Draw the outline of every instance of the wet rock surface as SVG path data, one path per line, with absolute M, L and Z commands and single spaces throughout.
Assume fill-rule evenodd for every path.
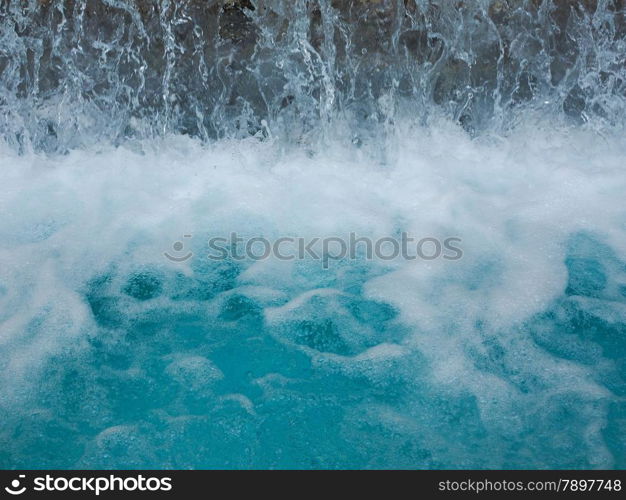
M 155 0 L 85 0 L 45 0 L 18 2 L 5 0 L 0 3 L 2 50 L 0 54 L 0 129 L 17 147 L 59 151 L 82 144 L 94 132 L 116 142 L 174 131 L 206 138 L 264 133 L 263 119 L 279 132 L 284 113 L 298 113 L 304 117 L 302 134 L 317 127 L 337 111 L 360 123 L 380 123 L 401 108 L 412 114 L 424 114 L 432 102 L 473 130 L 488 126 L 499 111 L 501 122 L 509 110 L 537 99 L 551 102 L 560 113 L 582 123 L 592 114 L 614 122 L 619 114 L 611 98 L 625 98 L 624 69 L 625 26 L 623 1 L 500 0 L 473 2 L 362 0 L 190 0 L 179 2 Z M 19 104 L 31 97 L 40 104 L 36 109 Z M 72 114 L 60 108 L 61 102 L 74 102 Z M 593 48 L 602 46 L 604 58 Z

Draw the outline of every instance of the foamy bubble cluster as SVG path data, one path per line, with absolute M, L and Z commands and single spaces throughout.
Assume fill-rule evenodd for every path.
M 472 139 L 456 124 L 442 119 L 422 128 L 398 123 L 374 155 L 355 144 L 330 139 L 323 149 L 255 139 L 206 143 L 170 135 L 138 152 L 126 147 L 78 150 L 61 157 L 19 156 L 7 148 L 1 151 L 0 240 L 0 343 L 5 354 L 0 362 L 0 466 L 16 467 L 624 467 L 626 324 L 626 235 L 624 206 L 626 141 L 621 136 L 553 126 L 530 118 L 511 135 Z M 459 235 L 464 257 L 457 261 L 393 261 L 337 260 L 327 270 L 313 260 L 211 261 L 205 257 L 208 237 L 233 231 L 249 235 L 318 237 L 355 232 L 375 238 L 407 232 L 418 235 Z M 181 263 L 164 258 L 178 240 L 193 256 Z

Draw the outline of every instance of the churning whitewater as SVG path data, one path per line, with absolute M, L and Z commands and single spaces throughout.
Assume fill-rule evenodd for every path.
M 626 441 L 626 30 L 623 1 L 249 0 L 172 2 L 164 0 L 0 2 L 0 422 L 0 468 L 626 468 Z M 431 240 L 457 239 L 462 258 L 368 258 L 360 253 L 322 262 L 312 258 L 209 258 L 209 240 L 234 233 L 246 238 L 346 238 L 351 232 L 374 241 L 406 233 Z

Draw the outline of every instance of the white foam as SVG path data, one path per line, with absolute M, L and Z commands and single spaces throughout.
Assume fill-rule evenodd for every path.
M 507 363 L 535 372 L 547 395 L 570 390 L 602 402 L 611 395 L 594 380 L 593 368 L 553 357 L 534 344 L 519 326 L 563 294 L 568 277 L 564 263 L 567 237 L 582 230 L 595 234 L 622 256 L 626 253 L 626 210 L 623 195 L 626 190 L 626 139 L 618 136 L 600 138 L 591 131 L 558 129 L 533 122 L 507 137 L 472 140 L 460 129 L 444 121 L 426 128 L 398 128 L 392 163 L 379 164 L 349 145 L 329 144 L 312 155 L 297 149 L 284 152 L 278 144 L 249 140 L 204 146 L 185 137 L 171 137 L 143 155 L 124 148 L 72 152 L 65 157 L 15 156 L 5 149 L 0 152 L 0 261 L 0 341 L 6 356 L 1 384 L 6 396 L 34 379 L 43 360 L 85 336 L 95 325 L 81 292 L 88 281 L 112 265 L 131 270 L 137 263 L 190 272 L 189 264 L 172 264 L 162 257 L 183 234 L 202 235 L 238 231 L 253 234 L 324 236 L 353 232 L 375 236 L 393 235 L 400 229 L 417 236 L 460 236 L 464 255 L 460 261 L 396 261 L 392 270 L 364 284 L 367 297 L 394 305 L 411 332 L 402 348 L 385 344 L 360 354 L 356 361 L 389 360 L 411 350 L 419 351 L 429 363 L 434 383 L 451 390 L 474 393 L 487 422 L 494 411 L 513 414 L 524 396 L 507 380 L 477 368 L 467 352 L 482 349 L 485 332 L 496 336 L 507 352 Z M 294 266 L 257 263 L 240 277 L 240 283 L 268 297 L 283 297 L 281 287 L 289 286 Z M 335 294 L 335 290 L 313 290 L 266 314 L 268 318 L 288 317 L 311 294 Z M 175 362 L 201 373 L 214 371 L 204 361 Z M 196 240 L 194 249 L 202 249 L 202 242 Z M 589 443 L 597 441 L 592 430 Z

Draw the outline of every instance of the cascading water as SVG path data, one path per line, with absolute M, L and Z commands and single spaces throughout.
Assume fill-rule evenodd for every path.
M 626 468 L 626 60 L 626 10 L 621 0 L 185 0 L 0 0 L 0 422 L 0 467 L 5 468 L 599 468 Z M 249 237 L 342 237 L 352 232 L 374 239 L 409 233 L 420 238 L 458 237 L 463 256 L 459 260 L 342 258 L 323 263 L 312 259 L 208 259 L 208 239 L 234 232 Z M 172 253 L 193 255 L 177 262 L 163 256 Z

